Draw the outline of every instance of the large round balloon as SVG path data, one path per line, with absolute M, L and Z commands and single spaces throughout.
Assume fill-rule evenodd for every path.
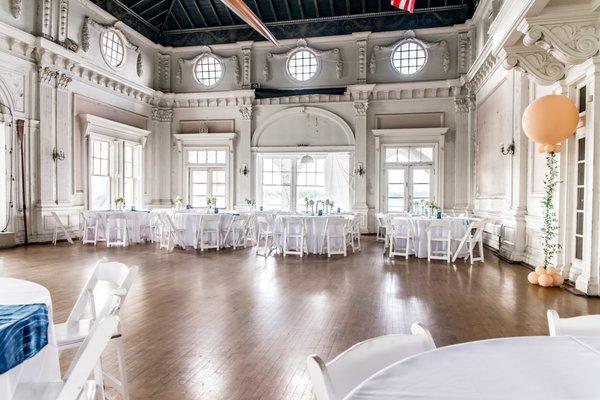
M 555 146 L 573 134 L 579 122 L 579 113 L 573 102 L 565 96 L 553 94 L 541 97 L 532 102 L 526 109 L 523 115 L 522 122 L 523 128 L 528 137 L 541 145 L 540 148 L 547 152 L 559 152 L 561 147 Z

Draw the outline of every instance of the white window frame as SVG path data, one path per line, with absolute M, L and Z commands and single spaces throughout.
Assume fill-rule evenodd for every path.
M 424 70 L 429 60 L 429 53 L 427 47 L 425 43 L 415 38 L 408 38 L 399 42 L 393 49 L 390 55 L 389 61 L 393 71 L 398 74 L 402 76 L 414 76 L 418 74 Z M 394 64 L 394 56 L 401 46 L 405 45 L 405 44 L 413 43 L 421 47 L 425 54 L 425 58 L 422 66 L 414 72 L 410 73 L 404 73 L 398 68 Z
M 187 176 L 187 184 L 185 190 L 185 195 L 184 199 L 190 204 L 192 204 L 192 177 L 193 171 L 207 171 L 207 196 L 215 196 L 212 192 L 212 171 L 221 171 L 225 172 L 225 184 L 226 188 L 225 193 L 225 202 L 226 208 L 230 203 L 230 195 L 229 185 L 230 177 L 228 172 L 229 170 L 229 151 L 228 147 L 210 146 L 208 147 L 186 147 L 184 150 L 184 158 L 185 172 Z M 225 163 L 189 163 L 189 151 L 221 151 L 225 152 Z M 206 207 L 206 203 L 199 206 L 202 207 Z
M 322 65 L 322 61 L 319 55 L 312 49 L 308 47 L 300 47 L 291 51 L 286 60 L 285 67 L 285 71 L 287 76 L 293 81 L 299 83 L 305 83 L 310 82 L 317 78 L 321 70 Z M 310 78 L 303 80 L 298 79 L 291 73 L 290 69 L 289 64 L 292 58 L 297 54 L 304 51 L 305 51 L 311 54 L 315 57 L 316 63 L 316 69 L 314 74 Z
M 385 149 L 391 147 L 420 147 L 431 146 L 434 148 L 433 155 L 433 164 L 434 178 L 432 184 L 432 199 L 444 210 L 444 157 L 445 135 L 449 132 L 449 128 L 445 127 L 439 127 L 437 128 L 416 128 L 394 129 L 373 129 L 372 132 L 375 137 L 376 163 L 379 167 L 380 172 L 376 184 L 376 191 L 378 198 L 376 205 L 376 212 L 385 212 L 387 199 L 384 198 L 387 194 L 385 170 Z
M 179 167 L 180 175 L 179 179 L 175 179 L 176 186 L 174 188 L 175 192 L 175 196 L 181 194 L 185 201 L 190 200 L 190 168 L 198 168 L 207 167 L 213 164 L 192 164 L 188 162 L 188 151 L 217 150 L 226 150 L 226 164 L 214 164 L 219 168 L 224 167 L 226 172 L 226 207 L 233 210 L 233 200 L 235 196 L 234 186 L 235 182 L 234 167 L 235 162 L 233 142 L 237 134 L 233 133 L 203 133 L 201 134 L 174 134 L 179 157 Z
M 92 148 L 92 141 L 96 139 L 110 142 L 109 152 L 110 156 L 109 166 L 111 207 L 113 206 L 115 198 L 124 195 L 124 149 L 126 145 L 135 147 L 134 156 L 138 158 L 139 166 L 138 170 L 139 174 L 135 177 L 138 194 L 138 198 L 135 206 L 142 208 L 144 204 L 144 187 L 143 182 L 144 172 L 144 149 L 149 131 L 89 114 L 80 114 L 79 117 L 83 125 L 84 136 L 87 140 L 86 153 L 84 159 L 84 170 L 86 174 L 85 199 L 85 208 L 89 209 L 91 205 L 90 197 L 91 193 L 90 188 Z M 128 199 L 125 199 L 129 207 L 131 204 Z
M 207 88 L 213 88 L 219 85 L 223 81 L 225 73 L 225 64 L 221 58 L 211 53 L 206 53 L 197 58 L 193 65 L 193 69 L 192 71 L 195 81 L 201 86 Z M 217 80 L 214 84 L 210 85 L 203 83 L 199 78 L 196 69 L 202 60 L 207 58 L 211 58 L 215 60 L 220 65 L 221 69 L 221 73 Z

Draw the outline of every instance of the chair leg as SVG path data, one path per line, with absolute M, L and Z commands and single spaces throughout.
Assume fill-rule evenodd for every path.
M 95 366 L 93 371 L 94 377 L 96 384 L 97 390 L 96 394 L 96 398 L 99 400 L 104 400 L 106 399 L 105 394 L 104 381 L 103 376 L 103 372 L 101 363 L 101 359 L 100 359 Z
M 123 337 L 118 337 L 116 339 L 118 362 L 118 366 L 119 370 L 120 380 L 122 395 L 123 400 L 129 400 L 129 396 L 127 378 L 125 362 L 125 355 L 123 341 Z

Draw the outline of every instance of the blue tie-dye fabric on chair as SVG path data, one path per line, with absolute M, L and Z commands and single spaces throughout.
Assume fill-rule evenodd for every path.
M 48 309 L 46 304 L 29 304 L 25 305 L 0 305 L 0 375 L 17 366 L 35 355 L 47 345 L 48 341 Z

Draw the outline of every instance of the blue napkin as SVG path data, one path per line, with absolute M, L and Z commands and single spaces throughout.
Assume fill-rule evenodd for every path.
M 48 327 L 49 323 L 48 314 L 48 309 L 46 304 L 29 304 L 25 305 L 0 305 L 0 375 L 8 371 L 34 356 L 48 344 Z

